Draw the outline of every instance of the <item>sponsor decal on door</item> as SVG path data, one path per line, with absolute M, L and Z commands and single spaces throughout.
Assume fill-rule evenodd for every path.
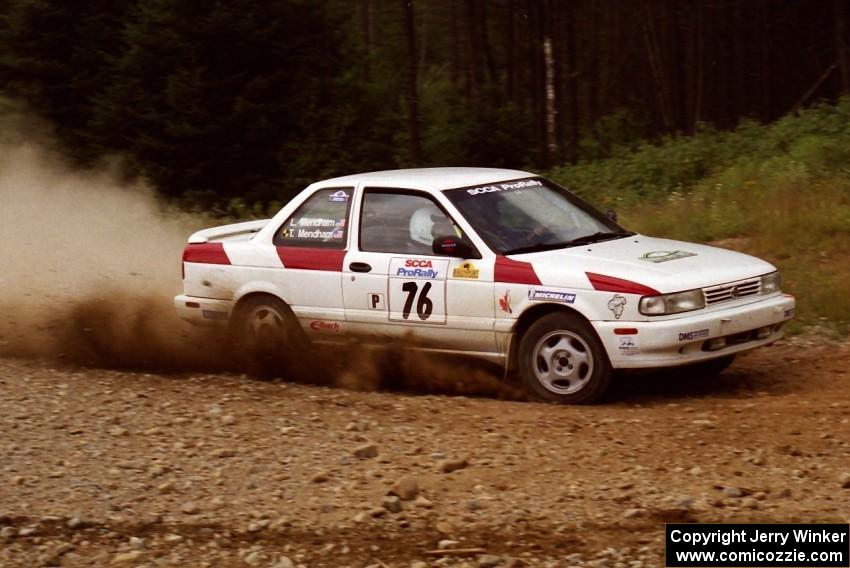
M 424 324 L 446 324 L 446 279 L 450 260 L 395 257 L 391 259 L 389 271 L 388 293 L 389 309 L 389 321 Z

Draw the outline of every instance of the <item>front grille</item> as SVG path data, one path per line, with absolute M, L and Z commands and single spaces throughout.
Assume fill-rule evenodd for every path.
M 703 289 L 706 305 L 711 305 L 744 297 L 756 295 L 760 293 L 761 285 L 761 278 L 755 278 L 706 288 Z

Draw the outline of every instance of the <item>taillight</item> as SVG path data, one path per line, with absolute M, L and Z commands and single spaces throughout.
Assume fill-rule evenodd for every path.
M 223 243 L 190 243 L 185 248 L 183 254 L 183 261 L 186 262 L 210 264 L 231 264 L 231 263 L 224 249 Z
M 185 279 L 185 264 L 188 262 L 206 264 L 224 264 L 229 265 L 231 263 L 224 249 L 223 243 L 190 243 L 184 249 L 182 259 L 182 271 L 181 269 L 182 278 Z

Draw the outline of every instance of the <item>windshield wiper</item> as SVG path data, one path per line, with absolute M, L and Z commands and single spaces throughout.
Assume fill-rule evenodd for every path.
M 636 233 L 628 231 L 618 231 L 616 232 L 598 232 L 567 241 L 555 242 L 554 243 L 540 242 L 529 245 L 507 250 L 501 254 L 508 255 L 538 252 L 580 245 L 632 236 Z
M 580 237 L 569 241 L 569 245 L 578 245 L 587 244 L 632 236 L 636 233 L 628 231 L 617 231 L 615 232 L 598 232 Z

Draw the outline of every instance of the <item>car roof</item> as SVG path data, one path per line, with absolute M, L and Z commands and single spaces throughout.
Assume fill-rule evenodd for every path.
M 311 188 L 350 186 L 360 184 L 373 187 L 384 187 L 422 189 L 443 190 L 511 180 L 535 176 L 533 173 L 517 170 L 490 168 L 466 167 L 435 167 L 431 168 L 405 169 L 380 171 L 357 174 L 334 178 L 314 183 Z

